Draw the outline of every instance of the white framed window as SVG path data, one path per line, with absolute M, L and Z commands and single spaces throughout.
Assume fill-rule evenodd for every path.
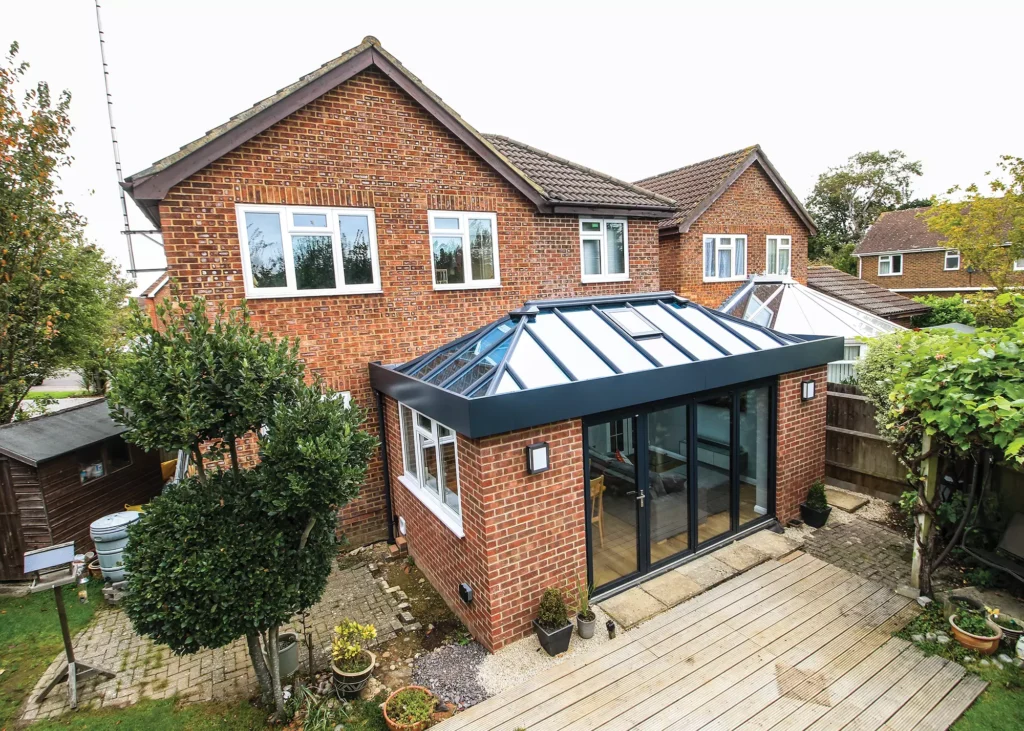
M 740 280 L 746 278 L 747 270 L 746 265 L 747 237 L 743 235 L 723 235 L 705 235 L 703 256 L 704 266 L 704 281 L 729 280 Z
M 878 276 L 895 276 L 902 275 L 903 254 L 879 255 L 878 262 Z
M 624 281 L 629 280 L 628 231 L 627 221 L 622 219 L 592 219 L 580 218 L 580 231 L 581 279 L 583 283 L 593 282 Z
M 1024 271 L 1024 258 L 1016 259 L 1013 264 L 1013 271 Z
M 767 236 L 766 264 L 767 263 L 766 273 L 789 277 L 791 274 L 791 259 L 792 245 L 790 236 Z
M 428 220 L 434 290 L 483 288 L 500 286 L 500 277 L 496 217 L 495 213 L 483 213 L 456 211 L 428 211 Z
M 844 349 L 844 358 L 839 361 L 830 362 L 827 367 L 827 380 L 831 383 L 849 383 L 854 382 L 857 365 L 865 355 L 867 348 L 861 344 L 845 344 Z
M 374 209 L 239 204 L 235 207 L 243 262 L 243 276 L 247 298 L 338 295 L 381 292 Z
M 954 271 L 960 269 L 960 254 L 959 250 L 946 250 L 944 257 L 944 271 Z
M 399 408 L 402 443 L 403 469 L 402 482 L 444 523 L 461 537 L 462 527 L 459 482 L 457 438 L 453 430 L 400 403 Z

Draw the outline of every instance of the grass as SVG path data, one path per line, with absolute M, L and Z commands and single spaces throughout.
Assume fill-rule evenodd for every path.
M 38 679 L 56 656 L 64 649 L 53 592 L 48 590 L 24 597 L 0 597 L 0 668 L 3 672 L 0 676 L 0 729 L 10 727 L 22 701 L 31 691 Z M 70 630 L 73 635 L 87 625 L 102 600 L 99 583 L 91 582 L 89 587 L 90 603 L 82 604 L 78 601 L 73 587 L 65 587 L 63 592 Z
M 34 391 L 30 392 L 25 396 L 26 400 L 56 399 L 71 398 L 82 398 L 91 396 L 90 392 L 86 390 L 66 390 L 64 391 Z
M 948 644 L 942 645 L 936 642 L 923 642 L 916 646 L 928 655 L 934 654 L 964 665 L 971 671 L 989 682 L 989 686 L 952 728 L 956 731 L 992 731 L 1024 728 L 1024 671 L 1013 666 L 1003 667 L 994 664 L 983 668 L 976 663 L 981 659 L 978 654 L 951 640 Z M 940 607 L 934 603 L 895 635 L 910 641 L 911 635 L 942 632 L 952 637 L 950 626 Z M 1012 657 L 1015 652 L 1004 643 L 998 652 L 1004 652 Z
M 31 731 L 125 731 L 129 729 L 147 731 L 174 731 L 178 729 L 193 731 L 249 731 L 265 728 L 266 713 L 244 701 L 233 703 L 210 703 L 179 705 L 173 700 L 143 700 L 130 707 L 119 709 L 112 708 L 66 714 L 58 719 L 40 722 L 31 726 Z

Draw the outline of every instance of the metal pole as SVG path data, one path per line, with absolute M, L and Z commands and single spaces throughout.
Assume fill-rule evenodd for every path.
M 96 16 L 104 84 L 107 102 L 107 110 L 109 123 L 122 212 L 130 265 L 128 272 L 133 278 L 137 279 L 132 239 L 125 192 L 122 186 L 123 176 L 116 130 L 113 113 L 113 105 L 109 79 L 109 70 L 105 55 L 105 44 L 100 12 L 100 5 L 99 0 L 95 0 Z

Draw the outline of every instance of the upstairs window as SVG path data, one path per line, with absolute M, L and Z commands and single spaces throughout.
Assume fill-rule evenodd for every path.
M 957 250 L 946 250 L 944 260 L 944 270 L 949 271 L 960 270 L 960 252 Z
M 791 275 L 791 236 L 769 236 L 767 238 L 766 273 L 787 277 Z
M 461 513 L 458 474 L 457 441 L 455 431 L 399 403 L 403 457 L 403 483 L 443 521 L 457 532 L 461 532 Z
M 892 255 L 885 255 L 879 256 L 878 263 L 878 276 L 893 276 L 902 275 L 902 264 L 903 256 L 900 254 L 894 254 Z
M 429 227 L 431 246 L 434 289 L 461 289 L 495 287 L 500 286 L 496 217 L 494 213 L 485 213 L 442 211 L 428 211 Z
M 238 205 L 236 211 L 242 248 L 243 272 L 247 297 L 252 298 L 331 295 L 376 292 L 381 291 L 374 214 L 373 209 L 299 207 L 294 206 Z
M 626 220 L 614 219 L 580 219 L 582 282 L 623 281 L 628 280 L 628 233 Z
M 746 251 L 747 239 L 745 235 L 709 235 L 704 237 L 704 281 L 746 279 Z

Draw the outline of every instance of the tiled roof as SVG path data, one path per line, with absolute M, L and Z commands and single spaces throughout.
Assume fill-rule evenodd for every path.
M 809 266 L 808 271 L 808 287 L 855 306 L 879 317 L 903 317 L 927 313 L 931 308 L 894 292 L 853 276 L 829 266 Z
M 511 162 L 544 189 L 549 199 L 565 203 L 596 203 L 615 206 L 662 207 L 675 207 L 675 202 L 671 198 L 657 194 L 528 145 L 501 135 L 485 134 L 484 138 Z
M 927 208 L 914 208 L 883 213 L 868 230 L 864 238 L 855 248 L 854 255 L 934 249 L 943 247 L 944 238 L 940 234 L 929 229 L 924 219 L 917 215 Z
M 640 180 L 636 184 L 644 188 L 673 199 L 678 205 L 677 213 L 671 218 L 661 222 L 660 228 L 677 227 L 682 223 L 724 183 L 736 168 L 747 161 L 759 149 L 757 145 L 689 165 L 655 176 Z

